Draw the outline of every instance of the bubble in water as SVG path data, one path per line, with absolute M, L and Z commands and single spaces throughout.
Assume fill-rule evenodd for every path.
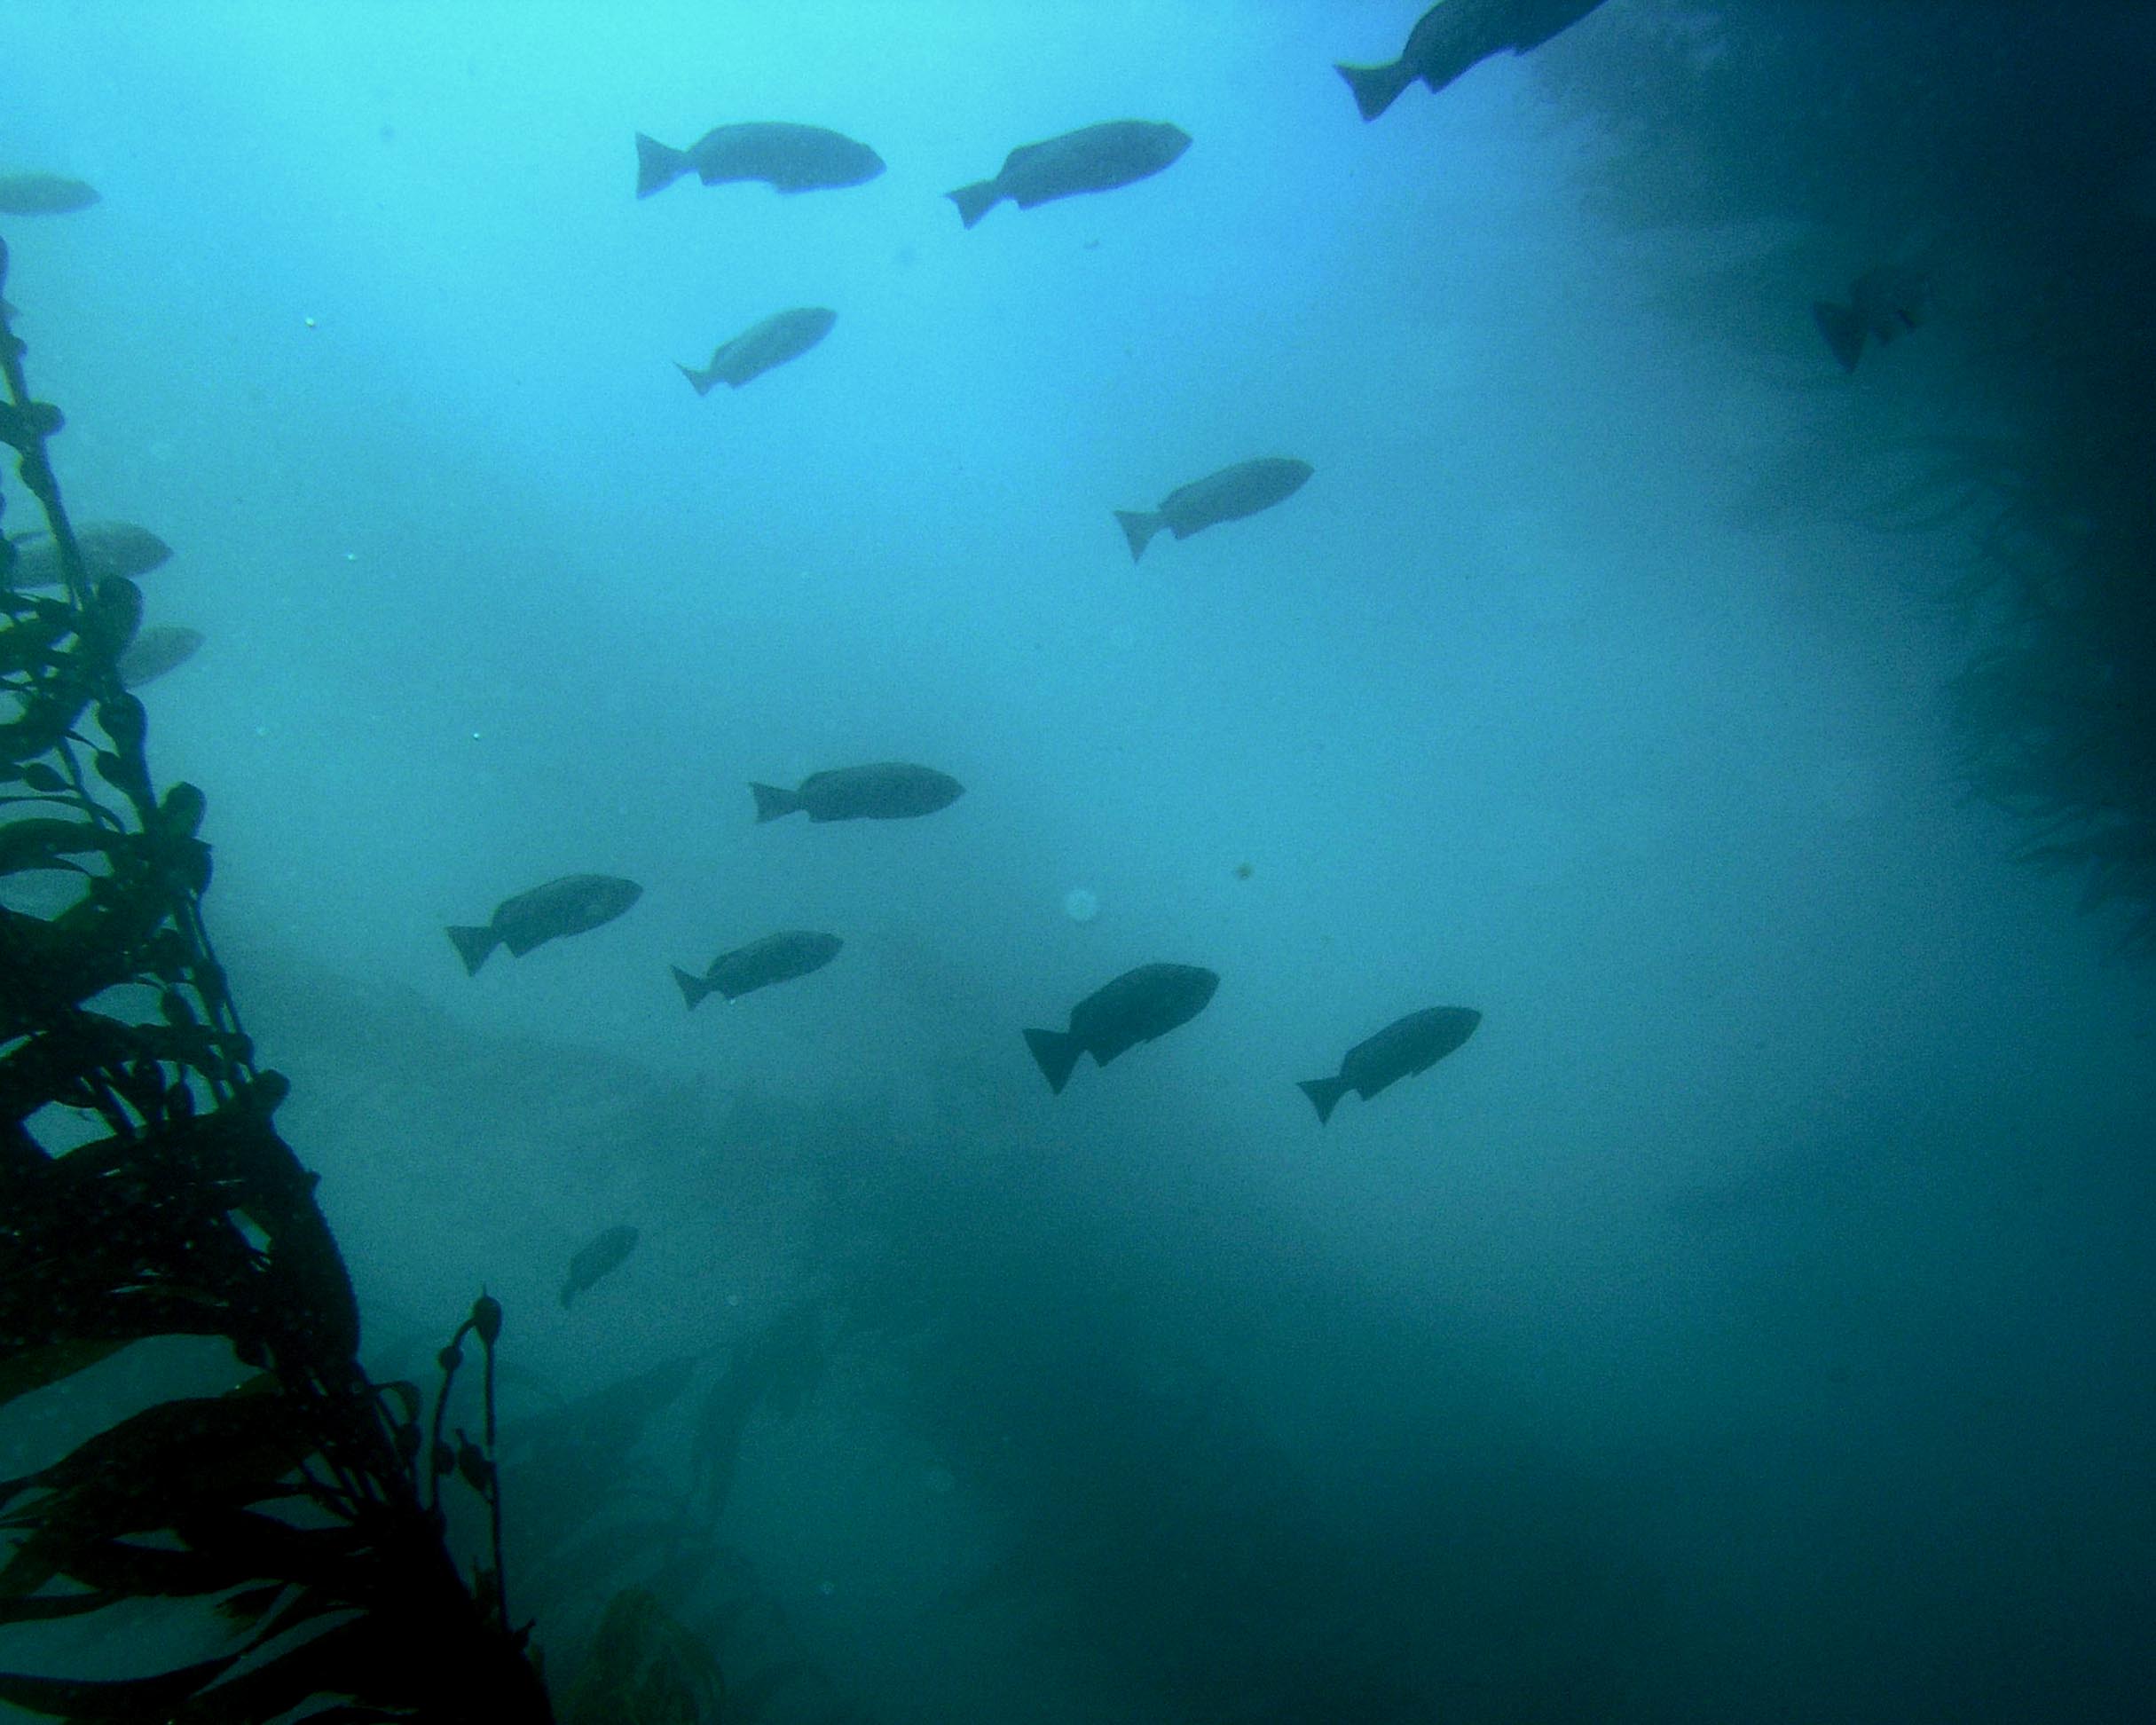
M 1066 894 L 1063 901 L 1064 912 L 1072 921 L 1081 924 L 1090 923 L 1098 917 L 1099 910 L 1098 896 L 1090 890 L 1081 887 L 1073 889 Z

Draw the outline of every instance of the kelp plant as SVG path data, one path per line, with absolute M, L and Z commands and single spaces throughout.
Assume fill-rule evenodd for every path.
M 59 1677 L 0 1671 L 0 1704 L 77 1721 L 235 1725 L 302 1712 L 312 1721 L 547 1721 L 551 1710 L 500 1583 L 500 1498 L 489 1450 L 444 1428 L 443 1406 L 468 1333 L 486 1348 L 488 1445 L 499 1304 L 483 1296 L 441 1357 L 445 1382 L 427 1432 L 416 1388 L 371 1383 L 358 1366 L 358 1319 L 351 1283 L 304 1170 L 272 1122 L 287 1082 L 256 1062 L 200 915 L 211 872 L 201 792 L 183 783 L 157 796 L 145 755 L 146 714 L 114 668 L 140 621 L 140 593 L 123 578 L 90 582 L 47 455 L 62 415 L 28 395 L 20 343 L 0 299 L 0 431 L 22 487 L 41 506 L 66 583 L 52 598 L 13 590 L 14 547 L 0 534 L 0 1406 L 34 1413 L 39 1395 L 136 1343 L 226 1344 L 234 1389 L 138 1406 L 35 1473 L 0 1481 L 0 1667 L 54 1661 L 102 1622 L 131 1668 Z M 494 1513 L 494 1562 L 468 1588 L 445 1543 L 441 1485 L 461 1477 Z M 146 1608 L 193 1636 L 182 1661 L 145 1673 Z

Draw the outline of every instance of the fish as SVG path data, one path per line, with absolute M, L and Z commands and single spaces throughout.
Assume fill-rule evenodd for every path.
M 1129 545 L 1134 563 L 1139 560 L 1153 535 L 1167 528 L 1177 541 L 1220 523 L 1243 518 L 1281 502 L 1299 490 L 1315 471 L 1309 463 L 1291 458 L 1266 457 L 1238 463 L 1172 491 L 1153 511 L 1113 511 Z
M 886 164 L 870 146 L 825 128 L 791 122 L 759 122 L 715 127 L 685 149 L 673 149 L 640 132 L 635 137 L 638 161 L 637 198 L 648 198 L 693 169 L 705 186 L 738 182 L 764 182 L 783 194 L 859 185 L 884 173 Z
M 673 966 L 672 973 L 691 1011 L 710 993 L 718 992 L 729 1001 L 760 989 L 811 973 L 831 962 L 844 945 L 838 936 L 805 930 L 776 933 L 716 957 L 701 977 Z
M 701 398 L 722 381 L 736 390 L 765 372 L 796 358 L 819 343 L 834 326 L 837 313 L 829 308 L 804 307 L 785 310 L 763 319 L 713 350 L 709 364 L 701 372 L 677 361 L 677 367 Z
M 1144 965 L 1121 974 L 1078 1003 L 1071 1012 L 1067 1031 L 1027 1028 L 1021 1034 L 1054 1094 L 1061 1094 L 1081 1055 L 1090 1052 L 1102 1067 L 1135 1045 L 1155 1039 L 1191 1020 L 1210 1002 L 1221 980 L 1215 971 L 1171 962 Z
M 964 794 L 964 787 L 951 776 L 932 768 L 901 762 L 881 762 L 814 773 L 791 791 L 755 783 L 750 784 L 756 806 L 756 821 L 759 824 L 804 810 L 813 823 L 860 818 L 890 819 L 922 816 L 941 810 Z
M 73 213 L 100 202 L 100 195 L 91 185 L 71 177 L 40 172 L 0 175 L 0 215 L 43 215 Z
M 595 928 L 623 915 L 636 902 L 642 890 L 636 883 L 619 878 L 596 874 L 576 874 L 557 878 L 503 901 L 484 926 L 451 926 L 445 930 L 470 975 L 476 975 L 496 946 L 506 946 L 514 957 L 521 957 L 547 941 Z
M 639 1241 L 639 1231 L 633 1226 L 620 1224 L 604 1231 L 574 1253 L 570 1263 L 568 1277 L 560 1293 L 560 1304 L 566 1310 L 576 1294 L 586 1291 L 624 1262 L 632 1252 Z
M 203 644 L 205 638 L 200 631 L 182 626 L 159 625 L 143 628 L 119 656 L 116 668 L 122 688 L 132 689 L 145 685 L 189 660 Z
M 1364 122 L 1376 120 L 1410 84 L 1420 80 L 1435 94 L 1484 59 L 1505 51 L 1522 54 L 1539 46 L 1593 12 L 1601 0 L 1440 0 L 1419 18 L 1398 59 L 1379 66 L 1337 64 L 1334 68 L 1349 86 Z
M 1321 1125 L 1326 1122 L 1341 1098 L 1350 1090 L 1366 1101 L 1402 1078 L 1419 1074 L 1465 1044 L 1479 1026 L 1483 1015 L 1476 1010 L 1460 1007 L 1436 1007 L 1405 1015 L 1347 1051 L 1337 1075 L 1298 1083 L 1315 1107 Z
M 1931 295 L 1929 277 L 1923 271 L 1909 265 L 1886 264 L 1866 272 L 1852 284 L 1846 304 L 1815 300 L 1811 307 L 1814 321 L 1845 373 L 1853 373 L 1869 339 L 1884 344 L 1918 327 L 1929 313 Z
M 153 533 L 134 523 L 100 520 L 77 524 L 73 530 L 88 583 L 92 588 L 107 578 L 134 579 L 156 569 L 171 556 L 171 547 Z M 16 538 L 12 582 L 17 588 L 51 588 L 64 584 L 59 546 L 49 532 L 38 532 Z
M 1183 154 L 1192 140 L 1188 134 L 1170 123 L 1124 120 L 1097 124 L 1011 150 L 995 177 L 964 185 L 945 194 L 957 207 L 964 228 L 973 227 L 995 204 L 1008 198 L 1023 209 L 1069 196 L 1118 188 L 1163 171 Z

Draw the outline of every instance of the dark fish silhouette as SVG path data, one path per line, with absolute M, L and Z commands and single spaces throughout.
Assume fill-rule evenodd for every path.
M 971 229 L 996 203 L 1008 198 L 1024 209 L 1064 197 L 1118 188 L 1161 172 L 1179 158 L 1192 140 L 1177 127 L 1165 122 L 1120 121 L 1094 125 L 1011 150 L 995 177 L 965 185 L 946 194 L 957 207 L 964 227 Z
M 1504 51 L 1523 54 L 1540 45 L 1591 12 L 1601 0 L 1441 0 L 1417 20 L 1398 60 L 1378 66 L 1337 65 L 1335 68 L 1350 87 L 1364 121 L 1376 120 L 1410 84 L 1419 80 L 1436 93 L 1483 59 Z
M 1350 1090 L 1366 1101 L 1401 1078 L 1419 1074 L 1464 1044 L 1480 1025 L 1482 1014 L 1474 1009 L 1442 1007 L 1410 1013 L 1347 1051 L 1337 1076 L 1299 1083 L 1298 1087 L 1310 1099 L 1322 1125 L 1326 1122 L 1341 1097 Z
M 572 1255 L 567 1279 L 559 1296 L 562 1307 L 567 1309 L 575 1295 L 586 1290 L 624 1262 L 638 1243 L 639 1233 L 635 1227 L 620 1224 L 603 1232 Z
M 171 547 L 150 531 L 128 522 L 97 521 L 76 524 L 74 532 L 87 579 L 92 589 L 105 579 L 115 577 L 132 579 L 154 570 L 171 555 Z M 59 587 L 63 580 L 59 548 L 50 533 L 42 531 L 24 535 L 14 541 L 17 556 L 11 579 L 17 588 Z
M 729 1001 L 762 988 L 809 974 L 830 963 L 844 944 L 838 937 L 827 933 L 805 931 L 789 931 L 769 935 L 715 958 L 701 978 L 673 966 L 672 973 L 690 1011 L 711 992 L 718 992 Z
M 706 186 L 733 182 L 764 182 L 783 193 L 854 186 L 884 173 L 886 165 L 871 147 L 828 129 L 798 123 L 765 122 L 717 126 L 685 149 L 673 149 L 640 132 L 636 136 L 638 164 L 637 198 L 645 198 L 661 190 L 692 170 Z
M 788 309 L 767 318 L 716 348 L 706 367 L 700 372 L 677 362 L 677 367 L 701 398 L 720 382 L 736 389 L 761 374 L 799 356 L 821 342 L 835 324 L 836 312 L 829 309 L 810 307 Z
M 623 878 L 595 874 L 578 874 L 560 878 L 502 902 L 486 926 L 450 926 L 446 931 L 470 975 L 475 975 L 496 946 L 504 946 L 519 957 L 548 941 L 594 929 L 626 913 L 641 895 L 641 886 Z
M 40 215 L 69 213 L 87 208 L 101 201 L 98 193 L 88 184 L 68 177 L 46 173 L 34 172 L 0 176 L 0 215 Z
M 1027 1028 L 1022 1035 L 1054 1094 L 1062 1092 L 1081 1054 L 1089 1053 L 1103 1067 L 1136 1044 L 1155 1039 L 1192 1019 L 1208 1004 L 1217 987 L 1219 976 L 1207 968 L 1159 962 L 1125 972 L 1080 1002 L 1072 1011 L 1067 1031 Z
M 116 668 L 123 689 L 134 689 L 162 675 L 191 658 L 203 643 L 205 637 L 194 629 L 175 626 L 152 626 L 142 629 L 119 656 Z
M 812 823 L 867 818 L 887 819 L 923 816 L 944 808 L 964 793 L 964 787 L 950 776 L 934 769 L 901 762 L 881 762 L 811 774 L 793 791 L 752 783 L 750 787 L 756 801 L 756 821 L 760 823 L 805 810 Z
M 1113 512 L 1127 538 L 1135 563 L 1156 532 L 1167 528 L 1178 541 L 1213 525 L 1250 516 L 1283 501 L 1302 485 L 1314 471 L 1310 463 L 1289 458 L 1262 458 L 1239 463 L 1172 491 L 1153 512 Z
M 1869 339 L 1885 343 L 1919 326 L 1930 310 L 1930 285 L 1927 274 L 1910 265 L 1887 264 L 1869 271 L 1852 283 L 1846 305 L 1818 301 L 1812 307 L 1814 321 L 1845 374 L 1854 370 Z

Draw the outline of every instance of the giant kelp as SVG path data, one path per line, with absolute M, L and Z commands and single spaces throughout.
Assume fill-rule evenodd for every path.
M 356 1362 L 359 1319 L 347 1272 L 305 1170 L 274 1124 L 287 1081 L 257 1063 L 201 916 L 212 870 L 202 792 L 185 783 L 157 792 L 146 754 L 146 716 L 117 670 L 142 616 L 138 589 L 121 578 L 90 584 L 47 451 L 63 416 L 29 394 L 21 343 L 0 309 L 0 433 L 60 553 L 66 588 L 55 598 L 14 591 L 7 541 L 0 535 L 0 1405 L 23 1403 L 131 1347 L 180 1336 L 227 1347 L 235 1385 L 224 1393 L 156 1398 L 112 1420 L 48 1465 L 0 1485 L 0 1666 L 36 1663 L 41 1631 L 116 1619 L 138 1640 L 145 1604 L 161 1605 L 194 1631 L 200 1655 L 146 1673 L 52 1675 L 0 1673 L 0 1701 L 46 1716 L 106 1722 L 266 1721 L 304 1707 L 314 1720 L 545 1721 L 550 1709 L 507 1611 L 499 1570 L 499 1491 L 487 1446 L 443 1425 L 449 1386 L 468 1334 L 485 1348 L 489 1385 L 501 1309 L 484 1297 L 442 1354 L 445 1383 L 428 1427 L 416 1388 L 371 1383 Z M 442 1485 L 460 1478 L 495 1512 L 494 1558 L 468 1587 L 445 1543 Z

